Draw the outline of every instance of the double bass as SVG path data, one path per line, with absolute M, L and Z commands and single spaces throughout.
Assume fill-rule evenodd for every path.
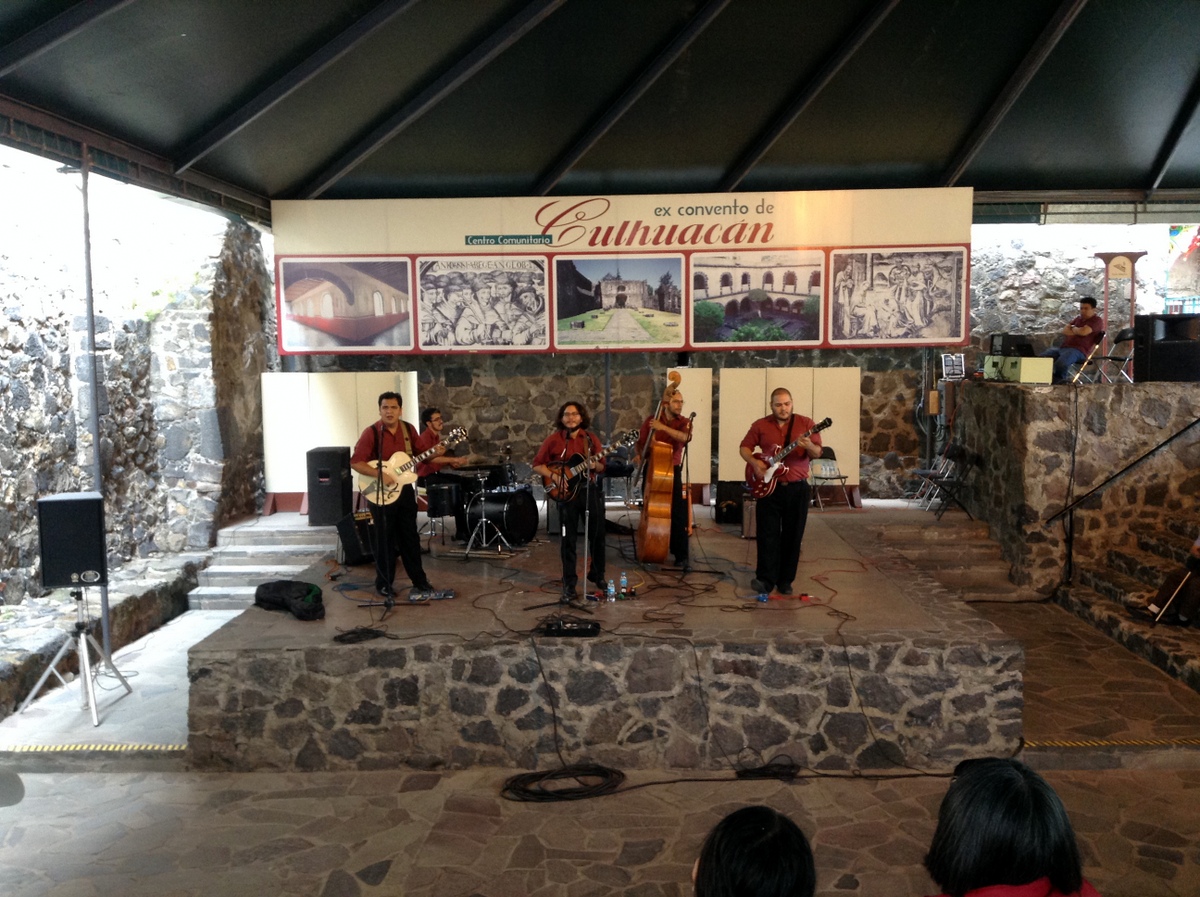
M 643 563 L 663 563 L 669 551 L 674 474 L 673 463 L 674 445 L 669 441 L 658 438 L 652 429 L 644 448 L 643 502 L 636 537 L 637 560 Z M 678 390 L 682 377 L 676 370 L 668 373 L 668 382 L 654 419 L 661 419 L 668 404 Z

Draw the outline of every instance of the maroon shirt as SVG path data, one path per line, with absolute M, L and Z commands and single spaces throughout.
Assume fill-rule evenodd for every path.
M 1081 315 L 1076 316 L 1069 324 L 1073 327 L 1090 327 L 1091 333 L 1087 335 L 1081 335 L 1071 334 L 1066 336 L 1062 344 L 1063 348 L 1076 348 L 1086 356 L 1090 353 L 1093 347 L 1101 341 L 1101 335 L 1104 330 L 1104 325 L 1101 317 L 1098 313 L 1086 319 Z
M 351 459 L 352 463 L 367 462 L 378 459 L 376 442 L 377 434 L 382 431 L 383 439 L 382 459 L 387 462 L 396 451 L 401 451 L 411 455 L 416 454 L 417 434 L 411 424 L 401 420 L 394 435 L 382 426 L 382 422 L 378 421 L 364 430 L 355 446 Z M 407 428 L 413 450 L 406 447 L 402 428 Z
M 753 450 L 757 447 L 763 455 L 769 457 L 814 427 L 815 423 L 811 418 L 798 414 L 792 414 L 790 436 L 787 423 L 781 431 L 773 415 L 756 420 L 739 446 Z M 784 468 L 774 477 L 788 483 L 806 479 L 809 473 L 810 459 L 807 452 L 797 447 L 783 459 Z M 809 437 L 814 444 L 822 445 L 822 441 L 818 432 Z
M 576 454 L 586 456 L 598 454 L 602 449 L 601 443 L 596 435 L 589 431 L 577 431 L 574 438 L 568 438 L 567 431 L 559 427 L 542 444 L 533 461 L 534 467 L 566 461 Z M 592 470 L 588 475 L 594 479 L 596 473 Z
M 663 435 L 655 434 L 655 440 L 669 444 L 672 448 L 672 466 L 678 466 L 682 464 L 683 452 L 687 442 L 678 442 Z M 644 456 L 647 443 L 652 432 L 650 426 L 654 418 L 647 418 L 642 426 L 638 440 L 636 444 L 638 454 Z M 665 414 L 661 419 L 665 425 L 677 431 L 684 432 L 688 431 L 691 419 L 681 416 L 669 421 Z M 692 439 L 689 433 L 688 442 Z

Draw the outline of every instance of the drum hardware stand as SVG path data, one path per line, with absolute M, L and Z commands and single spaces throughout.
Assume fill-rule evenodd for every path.
M 514 553 L 513 549 L 497 525 L 488 519 L 486 498 L 488 494 L 483 488 L 483 480 L 486 476 L 480 479 L 480 492 L 473 497 L 472 501 L 478 500 L 480 504 L 480 520 L 473 529 L 464 552 L 463 559 L 467 560 L 475 547 L 477 537 L 479 537 L 479 548 L 485 548 L 494 545 L 498 553 Z M 487 529 L 489 525 L 495 534 L 494 538 L 489 539 Z
M 95 692 L 93 669 L 88 647 L 89 643 L 99 656 L 101 666 L 105 665 L 120 682 L 127 694 L 132 693 L 132 689 L 128 682 L 115 666 L 109 656 L 88 630 L 88 622 L 85 610 L 84 594 L 86 587 L 70 590 L 70 595 L 76 601 L 77 616 L 73 634 L 64 642 L 20 708 L 22 714 L 38 695 L 52 673 L 65 688 L 68 681 L 57 671 L 57 665 L 73 647 L 77 653 L 79 662 L 79 673 L 84 709 L 89 709 L 93 725 L 98 727 L 100 723 Z

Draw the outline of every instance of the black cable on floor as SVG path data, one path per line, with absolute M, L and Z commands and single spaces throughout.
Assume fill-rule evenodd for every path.
M 500 795 L 509 800 L 521 802 L 552 802 L 588 799 L 614 793 L 626 779 L 621 771 L 595 764 L 576 764 L 553 770 L 520 774 L 507 779 Z M 576 785 L 559 785 L 565 781 L 574 781 Z

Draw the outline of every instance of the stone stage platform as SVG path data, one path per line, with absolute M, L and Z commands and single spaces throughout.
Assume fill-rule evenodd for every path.
M 435 540 L 425 568 L 436 587 L 456 589 L 456 599 L 418 604 L 400 603 L 381 620 L 382 608 L 359 608 L 358 602 L 374 599 L 371 568 L 318 564 L 305 579 L 323 584 L 327 617 L 312 623 L 252 607 L 189 651 L 189 757 L 196 769 L 313 770 L 495 766 L 533 770 L 586 761 L 627 769 L 756 767 L 777 757 L 820 770 L 874 769 L 902 764 L 943 771 L 965 757 L 1015 753 L 1021 743 L 1023 648 L 885 545 L 879 537 L 890 511 L 868 509 L 811 513 L 796 589 L 811 596 L 757 602 L 748 585 L 753 573 L 755 546 L 698 508 L 697 530 L 691 542 L 694 571 L 644 570 L 632 561 L 632 537 L 609 532 L 606 575 L 627 571 L 638 597 L 615 604 L 587 602 L 593 614 L 558 606 L 558 543 L 544 532 L 510 557 L 488 550 L 465 560 Z M 533 632 L 546 617 L 565 615 L 598 621 L 602 632 L 595 638 L 546 637 Z M 339 634 L 373 625 L 386 637 L 346 644 L 334 640 Z M 949 535 L 967 518 L 949 514 L 939 523 L 920 513 L 916 518 Z M 610 524 L 635 525 L 637 516 L 620 510 L 609 512 Z

